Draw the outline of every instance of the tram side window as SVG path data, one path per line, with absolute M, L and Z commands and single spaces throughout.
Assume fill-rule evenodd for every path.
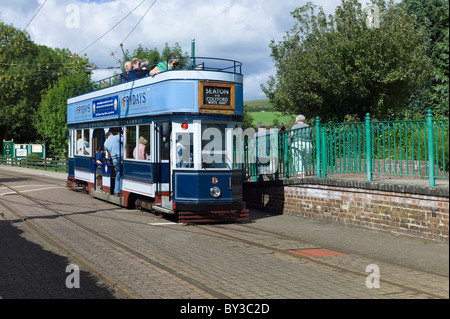
M 139 134 L 138 144 L 137 148 L 134 149 L 133 154 L 133 155 L 135 159 L 144 160 L 150 160 L 150 125 L 140 125 L 142 126 L 138 126 L 138 130 Z
M 160 130 L 161 128 L 160 135 L 160 159 L 163 160 L 169 160 L 170 158 L 170 129 L 169 122 L 164 122 L 160 124 Z
M 90 155 L 90 136 L 89 129 L 84 129 L 86 130 L 77 130 L 76 133 L 76 151 L 77 155 Z
M 70 130 L 69 139 L 69 150 L 68 148 L 69 154 L 69 158 L 73 158 L 74 154 L 75 154 L 74 151 L 75 146 L 74 139 L 74 132 L 76 131 Z
M 136 126 L 132 126 L 130 127 L 126 127 L 126 139 L 125 154 L 125 158 L 130 159 L 136 158 L 133 155 L 134 151 L 136 148 L 136 141 L 137 131 Z
M 227 168 L 226 157 L 226 125 L 208 124 L 202 124 L 202 168 Z

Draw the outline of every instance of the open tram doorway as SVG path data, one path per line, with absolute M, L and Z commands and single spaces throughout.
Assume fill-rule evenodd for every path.
M 106 140 L 106 136 L 110 131 L 114 135 L 119 135 L 120 144 L 118 158 L 120 159 L 120 163 L 117 171 L 110 153 L 105 148 L 105 163 L 103 166 L 103 176 L 106 177 L 106 184 L 104 179 L 102 179 L 104 183 L 103 184 L 103 191 L 105 191 L 111 195 L 115 194 L 115 186 L 117 182 L 120 186 L 120 182 L 121 173 L 123 169 L 122 167 L 123 151 L 123 132 L 121 127 L 111 127 L 104 130 L 103 146 Z M 119 197 L 120 195 L 120 187 L 119 188 Z
M 95 171 L 95 190 L 102 190 L 103 182 L 104 168 L 106 152 L 103 145 L 105 140 L 105 130 L 102 128 L 94 129 L 93 136 L 93 144 Z
M 172 192 L 171 173 L 172 175 L 170 164 L 171 160 L 170 156 L 171 142 L 172 144 L 171 138 L 172 126 L 171 121 L 158 121 L 154 123 L 154 146 L 152 152 L 154 156 L 155 163 L 154 176 L 153 176 L 155 191 L 155 205 L 163 207 L 172 210 Z

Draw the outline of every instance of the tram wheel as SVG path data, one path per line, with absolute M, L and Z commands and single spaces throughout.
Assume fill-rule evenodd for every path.
M 135 201 L 135 208 L 142 211 L 142 202 L 141 198 L 138 197 Z

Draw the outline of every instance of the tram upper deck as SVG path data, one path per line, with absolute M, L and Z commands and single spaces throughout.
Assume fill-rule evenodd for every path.
M 196 60 L 204 59 L 205 62 L 190 69 L 178 69 L 166 71 L 154 76 L 147 76 L 127 82 L 110 86 L 91 92 L 82 94 L 68 99 L 67 124 L 72 125 L 131 118 L 143 116 L 157 116 L 181 113 L 238 116 L 243 116 L 243 77 L 240 63 L 232 60 L 200 58 Z M 216 65 L 208 69 L 208 62 Z M 221 62 L 224 66 L 216 66 Z

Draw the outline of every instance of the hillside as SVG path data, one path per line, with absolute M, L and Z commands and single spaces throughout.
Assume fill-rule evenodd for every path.
M 283 125 L 292 126 L 293 121 L 291 116 L 283 116 L 281 113 L 273 111 L 273 107 L 268 99 L 263 99 L 259 100 L 244 101 L 244 107 L 249 113 L 253 119 L 252 123 L 255 128 L 258 122 L 263 122 L 267 126 L 274 126 L 275 124 L 278 126 Z
M 273 110 L 273 106 L 272 105 L 268 99 L 262 99 L 258 100 L 255 100 L 245 101 L 244 104 L 246 110 L 250 112 L 265 111 L 271 111 Z

